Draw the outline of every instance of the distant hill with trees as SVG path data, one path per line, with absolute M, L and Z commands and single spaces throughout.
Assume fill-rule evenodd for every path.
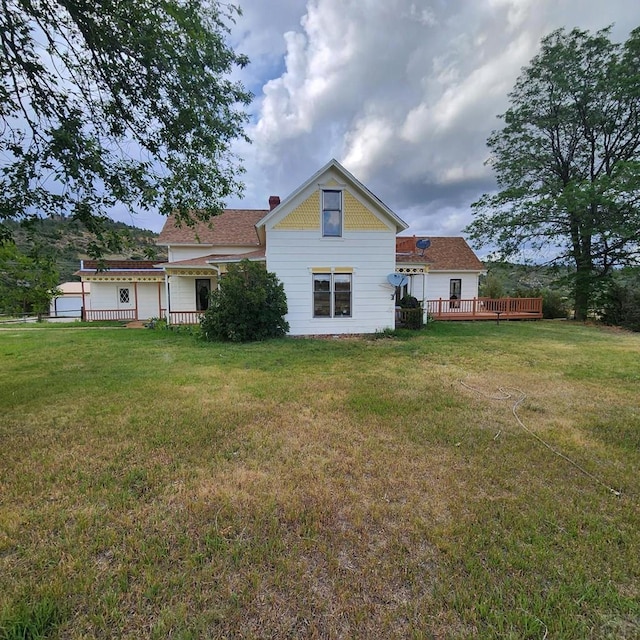
M 479 292 L 481 296 L 493 298 L 510 297 L 543 297 L 543 314 L 545 318 L 556 318 L 567 317 L 573 308 L 573 292 L 571 284 L 572 271 L 570 267 L 558 265 L 529 265 L 497 261 L 489 261 L 484 263 L 488 274 L 481 279 Z
M 79 260 L 91 257 L 91 246 L 97 242 L 96 236 L 86 230 L 82 223 L 67 217 L 54 216 L 41 219 L 34 223 L 24 224 L 9 221 L 6 226 L 12 226 L 12 232 L 17 247 L 22 253 L 52 260 L 59 275 L 59 283 L 77 279 L 72 276 L 79 268 Z M 124 240 L 122 252 L 117 254 L 103 255 L 104 259 L 156 259 L 160 262 L 166 260 L 166 250 L 155 245 L 158 234 L 149 230 L 140 229 L 121 222 L 107 221 L 105 225 L 105 231 L 120 234 Z

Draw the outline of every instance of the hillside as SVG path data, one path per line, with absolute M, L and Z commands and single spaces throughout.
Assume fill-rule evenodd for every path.
M 60 282 L 75 280 L 73 273 L 78 270 L 80 260 L 89 257 L 89 246 L 96 241 L 96 236 L 86 230 L 82 224 L 69 218 L 61 217 L 43 219 L 32 225 L 22 226 L 16 223 L 6 223 L 12 231 L 17 246 L 24 252 L 29 252 L 36 246 L 39 252 L 53 257 L 60 273 Z M 103 256 L 108 259 L 157 259 L 161 261 L 166 259 L 166 250 L 155 245 L 156 233 L 119 222 L 110 221 L 106 223 L 106 232 L 116 232 L 124 236 L 126 249 L 123 253 Z
M 573 270 L 566 266 L 529 265 L 516 263 L 502 262 L 488 262 L 484 263 L 487 270 L 487 275 L 481 284 L 481 295 L 489 295 L 493 297 L 524 295 L 529 292 L 539 292 L 545 289 L 555 290 L 564 295 L 569 295 L 571 291 L 569 284 Z

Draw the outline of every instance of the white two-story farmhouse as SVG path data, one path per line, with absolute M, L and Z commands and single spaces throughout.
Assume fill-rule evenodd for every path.
M 230 264 L 245 259 L 262 262 L 284 284 L 289 310 L 287 317 L 292 335 L 311 335 L 371 333 L 395 326 L 397 299 L 408 292 L 426 307 L 427 299 L 477 298 L 479 276 L 485 269 L 462 238 L 430 238 L 429 247 L 420 249 L 416 237 L 397 237 L 408 225 L 336 161 L 332 160 L 282 201 L 276 196 L 269 197 L 269 210 L 227 210 L 207 223 L 179 227 L 173 217 L 168 218 L 157 242 L 168 249 L 168 262 L 160 264 L 143 262 L 109 263 L 106 270 L 98 270 L 96 264 L 85 261 L 78 274 L 83 282 L 91 282 L 91 308 L 85 316 L 89 319 L 145 319 L 164 316 L 170 323 L 196 323 L 208 305 L 209 295 Z M 406 274 L 402 287 L 394 287 L 390 274 Z

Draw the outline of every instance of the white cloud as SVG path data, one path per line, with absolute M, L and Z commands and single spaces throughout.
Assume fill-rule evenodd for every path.
M 469 204 L 493 186 L 493 178 L 484 163 L 487 156 L 486 138 L 499 124 L 496 116 L 507 108 L 507 96 L 521 70 L 534 55 L 541 37 L 557 27 L 599 29 L 615 21 L 613 36 L 621 40 L 640 22 L 640 5 L 622 0 L 609 0 L 606 4 L 567 0 L 559 3 L 551 0 L 397 0 L 393 3 L 374 0 L 244 0 L 246 25 L 240 19 L 237 31 L 259 69 L 246 75 L 256 85 L 258 72 L 264 75 L 255 101 L 255 122 L 248 132 L 254 141 L 252 147 L 239 146 L 247 168 L 247 206 L 263 206 L 269 194 L 285 196 L 333 156 L 339 160 L 415 229 L 432 235 L 457 234 L 470 221 Z

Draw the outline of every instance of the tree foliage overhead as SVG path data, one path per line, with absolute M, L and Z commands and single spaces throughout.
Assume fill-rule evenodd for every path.
M 640 257 L 638 240 L 640 236 L 640 28 L 636 28 L 624 44 L 611 43 L 609 28 L 593 34 L 579 30 L 558 30 L 543 39 L 540 51 L 523 71 L 509 96 L 511 105 L 503 116 L 505 126 L 491 135 L 488 142 L 499 189 L 497 193 L 486 194 L 473 205 L 475 218 L 466 230 L 477 243 L 494 242 L 504 258 L 517 255 L 525 244 L 535 249 L 550 248 L 556 252 L 555 263 L 571 263 L 575 269 L 575 315 L 582 320 L 586 316 L 596 282 L 616 266 L 637 263 Z
M 0 0 L 0 234 L 3 221 L 55 213 L 74 216 L 94 232 L 110 207 L 119 202 L 134 211 L 157 207 L 163 214 L 175 210 L 185 222 L 193 215 L 203 220 L 223 207 L 224 198 L 242 189 L 230 144 L 242 134 L 251 95 L 229 77 L 236 67 L 247 65 L 247 58 L 234 52 L 225 41 L 238 8 L 216 0 Z
M 256 341 L 285 336 L 289 329 L 289 325 L 285 318 L 288 310 L 285 290 L 275 274 L 267 271 L 264 264 L 243 259 L 239 264 L 230 264 L 227 272 L 221 277 L 218 289 L 212 292 L 209 306 L 201 321 L 202 334 L 205 339 L 211 341 L 242 342 Z

